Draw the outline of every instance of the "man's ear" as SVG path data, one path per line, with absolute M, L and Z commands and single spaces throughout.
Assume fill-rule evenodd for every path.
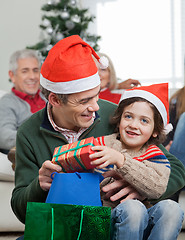
M 9 77 L 13 84 L 15 82 L 14 79 L 14 75 L 13 71 L 9 70 L 8 75 L 9 73 Z
M 58 96 L 54 93 L 51 92 L 48 97 L 48 99 L 49 103 L 53 106 L 57 106 L 55 107 L 61 106 L 61 102 L 62 103 Z

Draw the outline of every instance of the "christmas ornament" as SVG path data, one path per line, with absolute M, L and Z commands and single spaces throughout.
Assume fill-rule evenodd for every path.
M 42 25 L 46 27 L 50 26 L 50 21 L 49 20 L 45 18 L 42 23 Z
M 64 38 L 64 35 L 62 33 L 58 32 L 55 37 L 57 42 L 58 41 L 59 41 Z
M 76 5 L 76 1 L 75 0 L 71 0 L 70 3 L 72 7 L 75 7 Z
M 65 22 L 66 29 L 67 28 L 70 30 L 74 28 L 75 26 L 74 22 L 73 22 L 69 20 Z
M 65 8 L 61 13 L 61 15 L 60 13 L 61 18 L 65 20 L 65 19 L 69 18 L 69 13 Z
M 52 34 L 53 33 L 53 29 L 51 27 L 47 27 L 49 28 L 46 28 L 46 32 L 49 34 Z
M 76 14 L 77 15 L 73 15 L 71 18 L 72 21 L 76 23 L 79 23 L 80 21 L 80 17 Z
M 47 46 L 46 49 L 48 51 L 50 51 L 53 46 L 53 44 L 52 46 L 51 44 Z

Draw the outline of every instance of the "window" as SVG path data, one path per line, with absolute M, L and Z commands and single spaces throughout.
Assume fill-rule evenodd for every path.
M 184 36 L 182 31 L 185 26 L 183 18 L 183 7 L 184 1 L 178 0 L 106 0 L 96 0 L 96 10 L 95 10 L 97 29 L 97 34 L 103 37 L 100 43 L 100 51 L 106 53 L 111 57 L 116 69 L 117 76 L 123 80 L 130 78 L 134 78 L 140 80 L 143 86 L 154 83 L 169 82 L 171 88 L 179 88 L 184 86 L 184 49 L 182 40 Z

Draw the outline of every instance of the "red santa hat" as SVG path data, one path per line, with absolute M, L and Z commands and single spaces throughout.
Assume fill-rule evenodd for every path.
M 134 87 L 136 88 L 129 89 L 125 91 L 120 100 L 121 101 L 125 99 L 131 98 L 134 97 L 140 97 L 147 100 L 155 106 L 161 115 L 165 127 L 167 131 L 171 130 L 171 126 L 169 124 L 167 128 L 167 124 L 169 123 L 169 107 L 168 88 L 168 83 L 162 83 L 160 84 L 155 84 L 148 86 Z
M 68 94 L 80 92 L 94 88 L 100 85 L 100 79 L 98 74 L 98 70 L 94 61 L 92 55 L 98 60 L 102 69 L 108 67 L 108 61 L 105 57 L 100 59 L 92 47 L 81 39 L 77 34 L 72 36 L 68 37 L 61 40 L 51 49 L 41 68 L 41 72 L 40 83 L 44 88 L 55 93 L 64 94 Z

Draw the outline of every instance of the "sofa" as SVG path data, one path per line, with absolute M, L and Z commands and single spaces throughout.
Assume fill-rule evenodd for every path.
M 14 187 L 14 172 L 12 168 L 12 163 L 8 160 L 7 155 L 0 152 L 0 202 L 0 232 L 20 232 L 24 231 L 24 224 L 21 223 L 16 217 L 13 212 L 11 208 L 10 202 L 12 191 Z M 0 91 L 0 97 L 7 92 L 4 91 Z

